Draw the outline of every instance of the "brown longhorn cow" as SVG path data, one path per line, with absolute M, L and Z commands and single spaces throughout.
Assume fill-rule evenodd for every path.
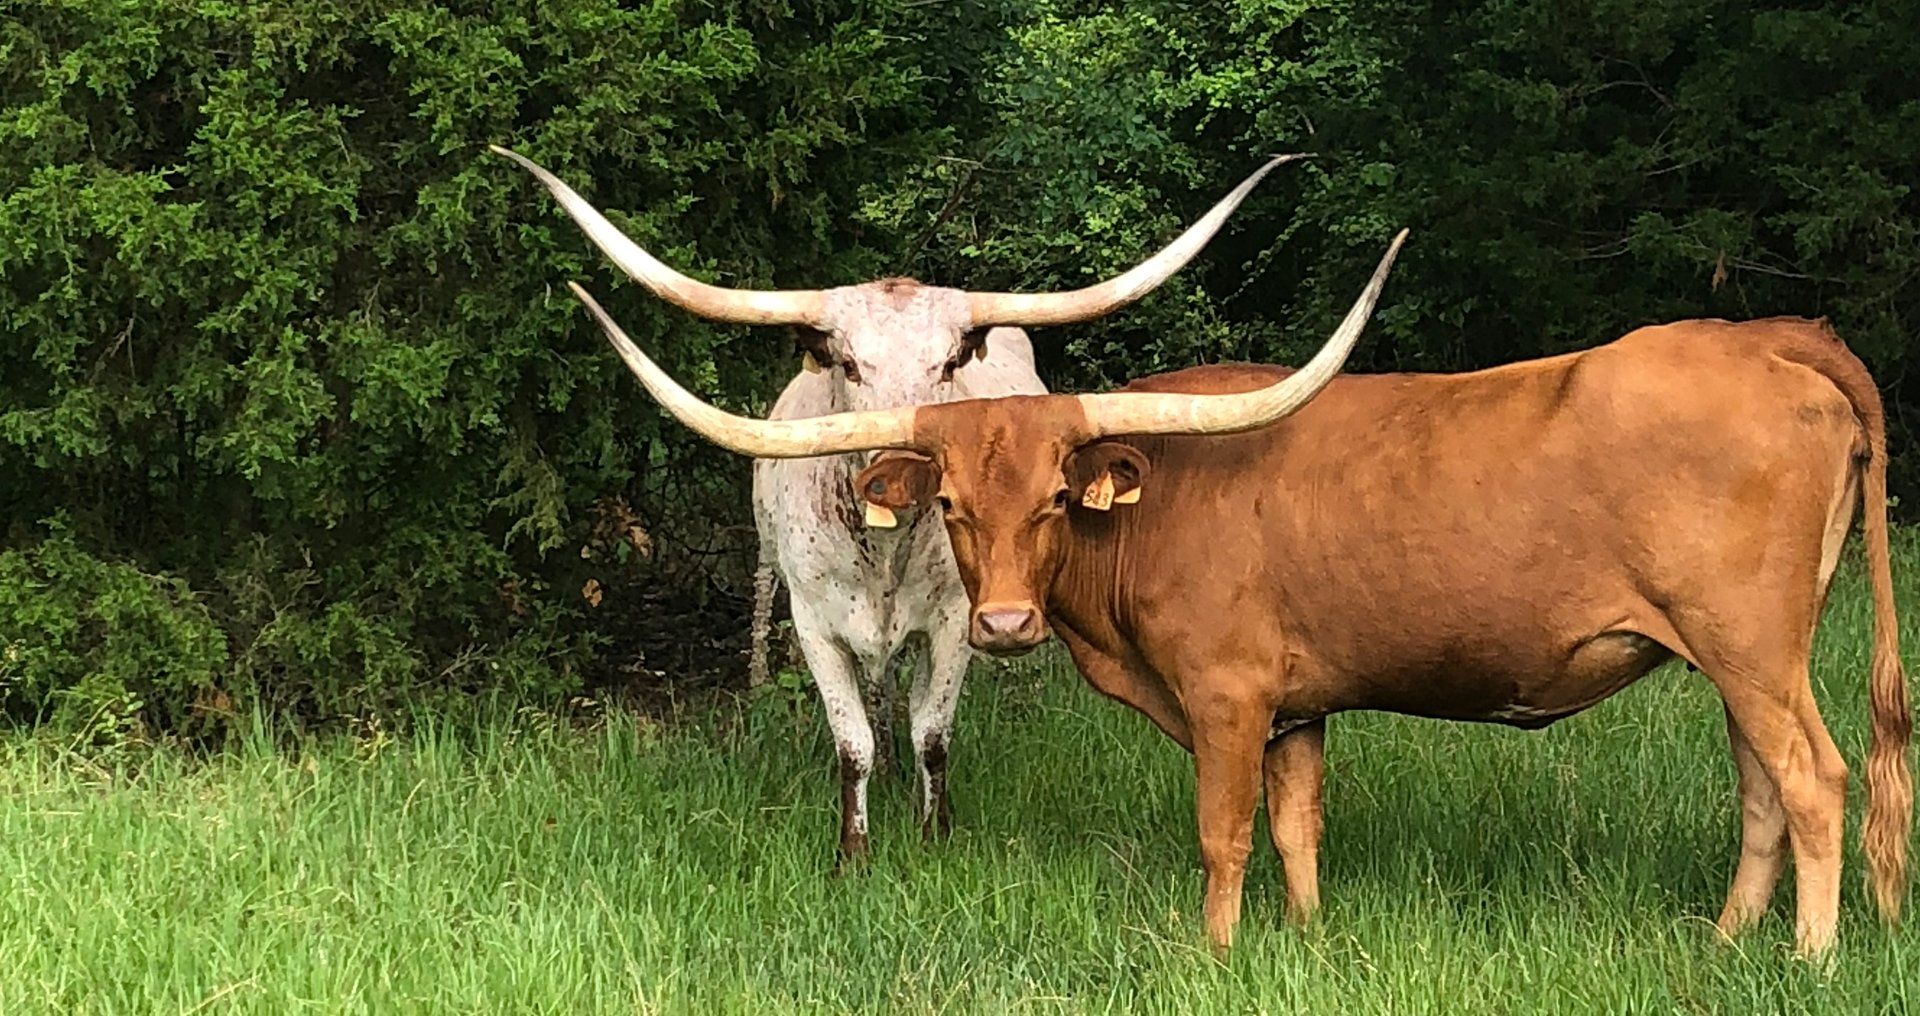
M 1339 332 L 1304 369 L 1214 365 L 1144 380 L 1119 393 L 1005 398 L 799 421 L 744 420 L 703 405 L 656 369 L 588 299 L 589 306 L 651 393 L 679 418 L 729 449 L 767 457 L 890 447 L 855 480 L 862 497 L 898 513 L 932 505 L 941 512 L 973 607 L 971 641 L 988 652 L 1021 652 L 1056 631 L 1095 688 L 1138 709 L 1195 756 L 1207 930 L 1217 948 L 1230 945 L 1262 782 L 1294 918 L 1315 910 L 1325 717 L 1356 708 L 1537 727 L 1592 706 L 1676 655 L 1703 671 L 1723 697 L 1744 822 L 1741 852 L 1718 927 L 1731 935 L 1767 909 L 1790 845 L 1796 864 L 1799 951 L 1820 954 L 1835 941 L 1846 770 L 1809 691 L 1810 642 L 1853 515 L 1861 508 L 1874 613 L 1865 849 L 1881 914 L 1895 920 L 1903 898 L 1912 795 L 1907 759 L 1910 719 L 1898 653 L 1885 506 L 1886 458 L 1881 400 L 1867 371 L 1822 322 L 1780 318 L 1739 323 L 1702 319 L 1646 328 L 1586 351 L 1460 375 L 1335 375 L 1362 327 L 1394 254 L 1391 250 Z

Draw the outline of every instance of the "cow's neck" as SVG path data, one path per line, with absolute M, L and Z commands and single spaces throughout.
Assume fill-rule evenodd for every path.
M 1133 537 L 1129 521 L 1121 514 L 1096 515 L 1078 511 L 1070 522 L 1060 565 L 1047 591 L 1047 614 L 1055 623 L 1069 628 L 1085 642 L 1105 652 L 1121 653 L 1130 624 L 1123 594 L 1127 577 L 1127 548 Z

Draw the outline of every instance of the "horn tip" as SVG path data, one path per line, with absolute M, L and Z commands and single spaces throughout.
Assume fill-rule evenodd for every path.
M 538 166 L 526 157 L 513 150 L 497 144 L 490 143 L 486 146 L 490 152 L 510 160 L 535 173 L 539 174 L 543 172 Z
M 617 328 L 611 318 L 592 295 L 578 282 L 569 280 L 567 286 L 571 292 L 602 325 Z

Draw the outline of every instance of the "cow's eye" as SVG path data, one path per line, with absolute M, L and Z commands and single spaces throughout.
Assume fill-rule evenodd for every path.
M 1070 490 L 1067 488 L 1060 488 L 1053 497 L 1053 507 L 1057 510 L 1062 510 L 1066 508 L 1069 502 L 1070 496 Z
M 934 501 L 938 508 L 944 513 L 952 511 L 953 504 L 950 498 L 944 495 L 936 495 Z
M 850 382 L 856 384 L 860 383 L 861 379 L 860 373 L 856 364 L 851 358 L 847 358 L 841 363 L 846 379 Z

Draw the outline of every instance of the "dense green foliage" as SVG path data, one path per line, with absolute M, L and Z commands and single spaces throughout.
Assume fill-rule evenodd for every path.
M 601 274 L 596 259 L 521 172 L 483 153 L 485 142 L 509 141 L 589 188 L 632 232 L 691 270 L 754 286 L 803 271 L 819 283 L 878 270 L 850 215 L 860 187 L 898 178 L 948 147 L 945 76 L 969 51 L 920 34 L 957 32 L 893 4 L 630 6 L 603 0 L 474 4 L 307 2 L 261 5 L 208 3 L 12 5 L 0 27 L 0 331 L 0 506 L 9 545 L 24 548 L 62 532 L 60 549 L 7 564 L 34 581 L 0 594 L 0 642 L 27 647 L 0 672 L 0 700 L 18 712 L 64 711 L 52 698 L 94 669 L 123 675 L 129 706 L 200 684 L 241 705 L 257 701 L 326 716 L 385 706 L 419 691 L 557 693 L 576 685 L 599 623 L 578 593 L 587 577 L 614 591 L 606 618 L 637 610 L 620 592 L 673 578 L 674 551 L 742 543 L 717 525 L 742 519 L 744 469 L 659 426 L 558 283 Z M 649 301 L 622 299 L 624 319 L 686 377 L 752 405 L 774 390 L 790 353 L 764 336 L 708 327 Z M 101 578 L 137 570 L 164 576 L 146 607 L 178 606 L 177 626 L 217 620 L 211 643 L 164 667 L 74 623 Z
M 378 710 L 426 693 L 561 694 L 614 666 L 672 670 L 672 658 L 604 646 L 638 619 L 734 599 L 748 551 L 745 465 L 661 424 L 559 285 L 590 279 L 637 338 L 694 387 L 739 408 L 763 407 L 792 363 L 785 335 L 702 324 L 620 283 L 524 175 L 482 149 L 509 142 L 569 178 L 652 251 L 694 274 L 740 285 L 819 286 L 903 271 L 939 283 L 1041 288 L 1074 284 L 1125 267 L 1274 150 L 1321 152 L 1267 184 L 1205 257 L 1156 296 L 1104 324 L 1038 333 L 1043 373 L 1057 388 L 1096 386 L 1205 359 L 1295 357 L 1324 333 L 1396 226 L 1417 230 L 1361 358 L 1371 367 L 1462 368 L 1588 345 L 1638 324 L 1684 315 L 1829 314 L 1903 405 L 1920 397 L 1906 370 L 1919 289 L 1920 21 L 1898 3 L 1488 2 L 995 3 L 525 0 L 0 3 L 0 705 L 15 715 L 166 727 L 260 705 L 324 717 Z
M 1721 709 L 1709 682 L 1674 665 L 1591 711 L 1538 733 L 1359 713 L 1330 722 L 1321 919 L 1304 932 L 1284 924 L 1281 867 L 1258 827 L 1234 953 L 1217 963 L 1204 945 L 1190 758 L 1143 718 L 1094 694 L 1058 656 L 1007 673 L 983 665 L 961 700 L 953 789 L 958 824 L 950 842 L 923 847 L 913 817 L 917 790 L 896 768 L 874 779 L 874 858 L 861 875 L 829 878 L 837 799 L 832 744 L 812 693 L 657 724 L 620 711 L 576 726 L 536 713 L 306 738 L 295 752 L 253 736 L 209 759 L 165 748 L 101 760 L 68 750 L 51 733 L 0 735 L 0 1012 L 13 1016 L 82 1013 L 729 1013 L 1808 1014 L 1899 1016 L 1920 1007 L 1920 923 L 1881 927 L 1860 878 L 1858 792 L 1849 813 L 1840 946 L 1831 965 L 1794 960 L 1790 872 L 1766 920 L 1731 946 L 1712 930 L 1738 852 L 1738 810 Z M 1867 734 L 1865 678 L 1870 619 L 1860 569 L 1845 569 L 1814 656 L 1814 688 L 1839 746 L 1856 763 Z M 1915 603 L 1920 557 L 1910 539 L 1901 547 L 1901 602 Z

